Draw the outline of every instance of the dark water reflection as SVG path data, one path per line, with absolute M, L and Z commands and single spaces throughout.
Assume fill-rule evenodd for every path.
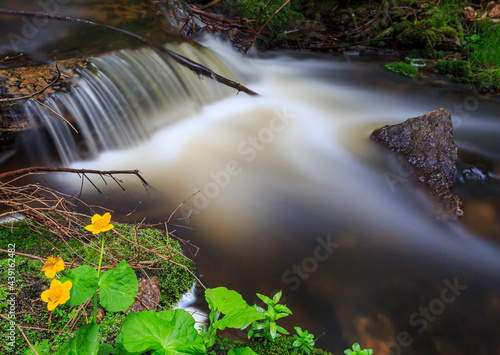
M 61 60 L 78 56 L 86 56 L 113 50 L 136 47 L 145 44 L 140 41 L 117 31 L 81 23 L 23 16 L 0 14 L 0 49 L 6 54 L 22 53 L 27 61 L 35 61 L 40 62 L 51 61 L 55 58 Z M 67 17 L 74 17 L 131 31 L 151 39 L 165 42 L 174 40 L 178 40 L 169 24 L 161 14 L 148 1 L 136 0 L 42 0 L 37 1 L 27 0 L 17 1 L 0 1 L 0 8 L 10 10 L 27 11 L 47 13 Z M 21 57 L 15 62 L 23 62 Z

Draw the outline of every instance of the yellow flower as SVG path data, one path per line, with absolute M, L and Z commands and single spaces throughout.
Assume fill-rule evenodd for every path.
M 70 299 L 70 290 L 72 287 L 72 282 L 68 280 L 63 283 L 55 278 L 51 283 L 49 290 L 42 292 L 41 297 L 43 301 L 48 303 L 47 307 L 49 311 L 51 311 L 56 308 L 59 304 L 63 304 Z
M 110 213 L 106 213 L 102 216 L 98 215 L 100 214 L 95 214 L 92 218 L 91 223 L 92 221 L 92 224 L 85 227 L 86 230 L 90 231 L 94 234 L 99 234 L 100 232 L 104 232 L 112 229 L 115 227 L 111 224 L 110 223 L 111 217 Z
M 47 258 L 47 260 L 41 270 L 41 271 L 45 271 L 45 276 L 50 279 L 54 278 L 57 272 L 64 270 L 64 262 L 61 257 L 55 257 L 52 255 Z

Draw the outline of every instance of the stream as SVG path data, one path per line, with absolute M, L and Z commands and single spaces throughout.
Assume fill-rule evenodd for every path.
M 47 104 L 59 112 L 70 113 L 82 134 L 75 136 L 66 125 L 38 105 L 28 102 L 26 112 L 46 128 L 33 129 L 23 137 L 18 153 L 34 165 L 44 164 L 103 170 L 138 169 L 151 186 L 146 190 L 134 177 L 124 177 L 124 192 L 118 186 L 99 184 L 108 200 L 87 184 L 81 197 L 85 202 L 111 208 L 118 219 L 133 211 L 124 221 L 164 222 L 179 205 L 173 219 L 189 217 L 174 228 L 177 236 L 199 247 L 195 260 L 207 287 L 223 286 L 239 291 L 250 304 L 258 301 L 255 292 L 270 295 L 280 290 L 293 314 L 279 323 L 292 332 L 296 324 L 319 337 L 318 346 L 338 354 L 356 342 L 381 354 L 500 354 L 500 154 L 500 101 L 478 96 L 435 78 L 412 80 L 396 76 L 380 67 L 388 57 L 276 52 L 244 59 L 225 44 L 207 37 L 202 44 L 210 50 L 174 43 L 172 48 L 251 88 L 262 96 L 252 98 L 175 66 L 164 56 L 149 48 L 128 49 L 93 58 L 97 74 L 85 70 L 75 91 L 50 99 Z M 453 225 L 435 220 L 426 196 L 409 181 L 411 172 L 400 159 L 368 139 L 373 130 L 387 124 L 394 124 L 442 107 L 451 112 L 461 167 L 479 166 L 489 175 L 485 181 L 468 180 L 455 186 L 464 203 L 464 219 Z M 52 177 L 51 183 L 67 193 L 79 192 L 81 180 L 63 175 Z M 247 334 L 235 331 L 231 336 L 244 339 Z

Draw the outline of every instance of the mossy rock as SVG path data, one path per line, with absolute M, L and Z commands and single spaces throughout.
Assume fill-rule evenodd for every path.
M 445 75 L 451 75 L 456 78 L 467 78 L 471 72 L 471 68 L 469 62 L 461 60 L 438 60 L 434 68 L 437 73 Z
M 488 70 L 484 70 L 483 72 L 473 75 L 472 81 L 476 87 L 481 93 L 496 92 L 500 90 L 500 69 L 492 69 Z
M 158 255 L 143 250 L 139 245 L 167 255 L 169 249 L 173 256 L 172 260 L 179 265 L 164 261 L 157 263 L 150 269 L 143 269 L 148 276 L 157 276 L 160 282 L 161 290 L 160 307 L 170 308 L 177 303 L 183 294 L 190 290 L 195 281 L 189 270 L 195 273 L 195 265 L 184 256 L 178 242 L 156 229 L 137 229 L 134 225 L 115 224 L 115 229 L 107 234 L 105 241 L 105 250 L 117 260 L 125 259 L 130 262 L 134 260 L 158 260 Z M 45 328 L 61 331 L 70 320 L 76 309 L 65 305 L 58 306 L 51 315 L 45 303 L 39 300 L 41 294 L 51 283 L 40 270 L 44 264 L 40 261 L 16 255 L 15 259 L 16 269 L 15 295 L 16 301 L 17 323 L 22 326 Z M 98 262 L 101 236 L 92 236 L 90 233 L 88 243 L 83 243 L 75 239 L 64 240 L 58 236 L 48 233 L 35 233 L 27 220 L 11 224 L 0 224 L 0 249 L 7 249 L 14 244 L 16 252 L 38 256 L 44 258 L 52 254 L 62 257 L 64 261 L 77 260 L 76 255 L 84 259 L 87 264 L 95 266 Z M 100 342 L 112 344 L 124 318 L 124 314 L 107 312 L 101 324 Z M 0 350 L 2 354 L 22 354 L 29 348 L 18 332 L 15 340 L 16 348 L 9 347 L 6 337 L 0 338 Z M 55 333 L 26 328 L 25 333 L 33 344 L 48 339 L 52 342 Z M 8 306 L 7 299 L 6 285 L 0 285 L 0 312 L 5 313 Z M 0 268 L 6 268 L 9 262 L 8 253 L 0 253 Z M 62 334 L 50 349 L 55 352 L 68 337 Z M 0 318 L 0 332 L 4 332 L 10 325 Z M 73 328 L 73 332 L 86 322 L 83 315 Z M 118 233 L 134 243 L 125 242 L 114 233 Z M 144 277 L 143 272 L 137 272 L 137 277 Z M 112 262 L 104 257 L 103 264 Z
M 394 63 L 389 63 L 384 65 L 385 68 L 391 71 L 396 73 L 407 77 L 414 78 L 418 76 L 418 68 L 409 64 L 402 62 L 392 62 Z

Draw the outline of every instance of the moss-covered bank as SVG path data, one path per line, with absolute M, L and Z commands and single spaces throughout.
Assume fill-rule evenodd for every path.
M 158 276 L 161 289 L 160 308 L 170 308 L 176 304 L 184 293 L 190 290 L 195 280 L 189 271 L 195 272 L 195 264 L 185 257 L 178 242 L 156 229 L 138 229 L 131 225 L 115 224 L 115 230 L 106 237 L 105 247 L 109 258 L 104 260 L 104 265 L 113 263 L 117 260 L 125 259 L 131 264 L 158 259 L 157 253 L 171 255 L 174 262 L 162 261 L 154 264 L 151 268 L 145 267 L 138 268 L 136 273 L 138 278 Z M 53 340 L 58 332 L 74 332 L 91 317 L 91 308 L 85 314 L 72 318 L 77 312 L 76 308 L 63 305 L 56 308 L 52 314 L 47 309 L 47 305 L 39 299 L 41 294 L 51 283 L 40 270 L 43 265 L 42 261 L 16 254 L 13 259 L 15 264 L 13 290 L 3 277 L 0 286 L 0 313 L 7 314 L 10 306 L 9 299 L 15 307 L 16 323 L 24 328 L 25 333 L 32 344 L 41 343 L 46 339 Z M 62 257 L 66 262 L 67 267 L 71 268 L 71 260 L 83 260 L 92 266 L 98 263 L 99 255 L 97 242 L 101 240 L 90 235 L 87 242 L 83 243 L 75 239 L 63 240 L 58 236 L 47 233 L 42 234 L 34 233 L 26 222 L 17 222 L 13 224 L 0 224 L 0 249 L 11 249 L 18 253 L 36 256 L 43 258 L 53 254 Z M 115 313 L 99 310 L 100 324 L 100 342 L 113 344 L 125 316 L 122 312 Z M 23 354 L 29 347 L 17 331 L 15 347 L 9 346 L 9 338 L 0 337 L 0 354 Z M 8 253 L 0 252 L 0 271 L 3 275 L 13 262 Z M 54 351 L 68 339 L 68 335 L 62 334 L 50 348 Z M 10 326 L 4 319 L 0 319 L 1 333 L 5 334 Z M 132 242 L 126 243 L 123 238 L 113 237 L 116 232 Z M 145 251 L 142 247 L 155 251 L 155 253 Z M 35 328 L 51 329 L 41 330 Z

